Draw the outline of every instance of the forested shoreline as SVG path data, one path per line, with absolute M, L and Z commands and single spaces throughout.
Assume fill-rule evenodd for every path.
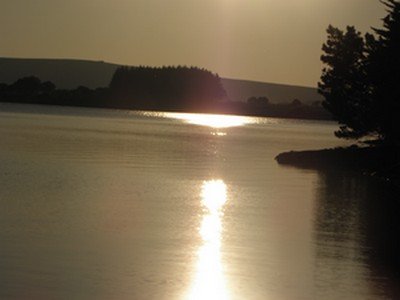
M 232 114 L 289 118 L 330 120 L 331 116 L 320 104 L 306 105 L 295 99 L 285 104 L 270 103 L 267 96 L 255 96 L 243 101 L 230 101 L 223 87 L 219 76 L 207 70 L 194 67 L 167 67 L 157 68 L 140 66 L 142 67 L 121 67 L 116 70 L 108 87 L 93 89 L 82 86 L 72 90 L 59 89 L 51 82 L 47 81 L 43 82 L 38 78 L 33 76 L 22 78 L 11 84 L 0 84 L 0 102 L 72 106 L 143 110 L 213 113 Z

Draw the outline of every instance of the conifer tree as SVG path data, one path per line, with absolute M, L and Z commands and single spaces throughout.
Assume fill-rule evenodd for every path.
M 365 45 L 364 40 L 360 33 L 353 27 L 348 26 L 345 32 L 330 25 L 327 30 L 328 36 L 327 42 L 323 46 L 324 55 L 321 56 L 321 60 L 326 66 L 323 70 L 320 83 L 318 85 L 319 91 L 325 98 L 323 105 L 334 117 L 340 123 L 340 130 L 335 133 L 340 137 L 357 138 L 367 134 L 370 130 L 369 126 L 365 126 L 364 116 L 362 112 L 366 108 L 361 108 L 365 103 L 365 94 L 364 90 L 365 80 L 364 68 L 365 52 Z
M 369 37 L 366 42 L 368 55 L 366 61 L 366 69 L 368 76 L 373 104 L 372 110 L 374 113 L 374 119 L 376 122 L 376 130 L 381 135 L 382 139 L 389 143 L 399 143 L 400 133 L 400 2 L 393 0 L 389 0 L 381 2 L 387 7 L 388 14 L 383 20 L 383 29 L 372 28 L 377 38 Z
M 340 137 L 351 138 L 359 138 L 363 136 L 374 134 L 383 142 L 399 146 L 400 132 L 400 2 L 396 0 L 380 1 L 386 6 L 388 14 L 383 20 L 383 25 L 381 29 L 373 28 L 373 34 L 367 33 L 364 37 L 353 27 L 347 27 L 345 32 L 332 26 L 327 28 L 328 38 L 323 47 L 324 54 L 320 58 L 325 65 L 319 85 L 319 91 L 325 98 L 323 104 L 326 109 L 330 111 L 341 126 L 336 135 Z

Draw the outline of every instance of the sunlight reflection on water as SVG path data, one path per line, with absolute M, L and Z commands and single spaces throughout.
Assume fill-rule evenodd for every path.
M 141 112 L 141 114 L 146 116 L 166 118 L 172 119 L 181 120 L 189 124 L 204 126 L 215 128 L 224 128 L 235 127 L 258 122 L 258 118 L 242 116 L 233 115 L 215 114 L 193 113 L 186 113 L 164 112 Z
M 224 128 L 240 126 L 251 123 L 251 118 L 242 116 L 226 115 L 202 114 L 177 113 L 167 113 L 167 116 L 172 118 L 184 120 L 186 122 L 190 124 L 213 127 L 214 128 Z
M 168 117 L 162 112 L 146 112 L 39 106 L 0 104 L 0 204 L 0 299 L 18 300 L 37 299 L 83 299 L 88 300 L 129 299 L 245 299 L 264 300 L 353 299 L 400 299 L 398 268 L 398 194 L 374 178 L 329 169 L 317 171 L 282 167 L 273 158 L 281 151 L 329 148 L 349 145 L 347 141 L 338 141 L 333 134 L 338 125 L 330 122 L 291 120 L 250 117 L 251 122 L 242 126 L 221 129 L 191 124 L 184 120 Z
M 198 259 L 196 267 L 196 274 L 190 294 L 188 299 L 229 299 L 224 276 L 220 250 L 221 246 L 222 230 L 222 224 L 223 208 L 227 200 L 227 195 L 226 184 L 221 180 L 210 180 L 204 182 L 202 188 L 202 204 L 204 208 L 204 214 L 200 228 L 199 233 L 202 239 L 203 243 L 198 252 Z

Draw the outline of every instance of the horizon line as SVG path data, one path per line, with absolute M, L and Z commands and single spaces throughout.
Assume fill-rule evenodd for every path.
M 90 59 L 80 58 L 62 58 L 58 57 L 54 58 L 32 57 L 12 57 L 0 56 L 0 59 L 4 59 L 27 60 L 44 60 L 63 61 L 61 60 L 68 61 L 84 62 L 97 63 L 101 63 L 111 65 L 118 67 L 126 67 L 147 66 L 145 65 L 135 65 L 123 64 L 112 62 L 101 60 Z M 220 76 L 218 72 L 210 71 L 218 75 L 222 79 L 253 82 L 255 83 L 266 84 L 276 85 L 289 86 L 301 88 L 307 88 L 318 89 L 317 85 L 313 86 L 302 85 L 289 83 L 275 82 L 268 81 L 264 81 L 257 79 L 248 79 Z M 164 65 L 160 66 L 152 65 L 146 65 L 149 67 L 160 67 L 177 66 L 181 66 L 179 65 L 170 65 Z M 194 65 L 186 66 L 188 65 L 182 65 L 188 67 L 195 67 L 202 68 Z

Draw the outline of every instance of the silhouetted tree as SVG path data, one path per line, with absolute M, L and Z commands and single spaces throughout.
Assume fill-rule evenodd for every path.
M 366 135 L 375 134 L 379 139 L 388 143 L 399 143 L 400 131 L 399 115 L 400 111 L 400 87 L 399 83 L 400 73 L 400 2 L 395 0 L 381 1 L 388 8 L 388 14 L 383 20 L 383 29 L 372 28 L 376 36 L 367 33 L 364 38 L 354 27 L 347 27 L 345 32 L 331 26 L 327 29 L 328 37 L 327 41 L 323 46 L 324 55 L 320 58 L 326 66 L 323 70 L 319 87 L 319 91 L 324 97 L 323 106 L 331 112 L 340 125 L 340 130 L 336 132 L 336 136 L 348 138 L 358 138 Z
M 291 103 L 292 106 L 297 107 L 302 106 L 302 102 L 298 99 L 296 99 L 298 98 L 294 99 Z
M 340 130 L 336 132 L 337 136 L 342 137 L 357 138 L 369 133 L 369 129 L 364 120 L 364 111 L 368 106 L 365 98 L 366 94 L 366 89 L 364 71 L 365 49 L 364 39 L 358 31 L 353 27 L 348 26 L 344 32 L 330 25 L 327 30 L 328 36 L 327 42 L 323 46 L 324 55 L 321 56 L 321 60 L 326 66 L 322 72 L 321 81 L 318 85 L 319 91 L 325 98 L 322 104 L 334 117 L 340 124 Z
M 4 83 L 0 83 L 0 93 L 3 93 L 8 89 L 8 85 Z
M 318 101 L 313 101 L 311 104 L 312 107 L 320 107 L 322 103 L 323 102 L 316 100 Z
M 376 130 L 386 142 L 395 143 L 399 146 L 400 134 L 400 38 L 400 1 L 388 0 L 382 2 L 387 8 L 388 14 L 383 20 L 383 29 L 372 28 L 377 38 L 369 36 L 367 40 L 367 47 L 368 57 L 366 61 L 366 67 L 370 86 L 371 96 L 373 100 L 372 110 L 374 119 L 376 122 Z
M 30 94 L 32 95 L 38 93 L 41 89 L 42 84 L 40 80 L 36 77 L 32 76 L 28 77 L 26 77 L 19 79 L 10 86 L 10 90 L 15 91 L 22 94 Z
M 56 88 L 55 84 L 49 81 L 47 81 L 42 83 L 41 82 L 40 90 L 44 93 L 49 93 L 54 92 Z
M 206 70 L 193 67 L 169 67 L 155 68 L 138 66 L 140 67 L 121 67 L 116 70 L 110 84 L 110 89 L 113 98 L 121 107 L 147 109 L 170 109 L 187 110 L 208 109 L 214 106 L 218 101 L 226 98 L 226 93 L 223 87 L 219 76 Z
M 255 96 L 248 98 L 247 103 L 248 104 L 251 106 L 256 107 L 264 107 L 268 105 L 269 104 L 269 100 L 266 96 L 258 97 L 253 97 Z

